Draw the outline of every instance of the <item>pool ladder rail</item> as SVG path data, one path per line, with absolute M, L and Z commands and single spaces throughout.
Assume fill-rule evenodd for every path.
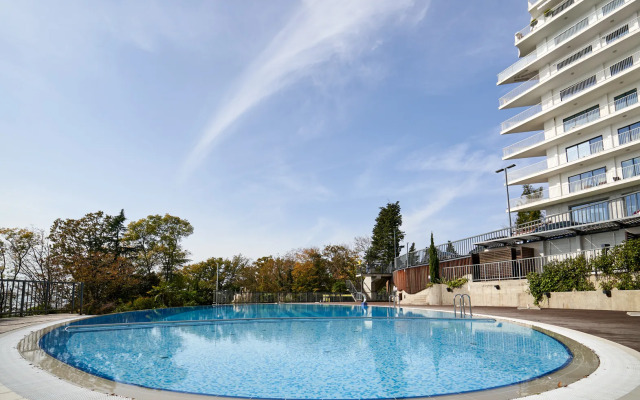
M 467 308 L 468 306 L 469 317 L 473 319 L 473 316 L 470 296 L 467 294 L 457 294 L 454 296 L 453 305 L 454 317 L 458 319 L 458 310 L 460 310 L 460 318 L 467 318 Z

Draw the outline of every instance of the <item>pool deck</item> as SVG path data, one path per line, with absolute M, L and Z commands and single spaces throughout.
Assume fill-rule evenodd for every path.
M 580 310 L 556 309 L 521 309 L 502 307 L 473 307 L 473 314 L 483 314 L 507 318 L 511 318 L 543 323 L 567 328 L 586 333 L 606 339 L 640 352 L 640 313 L 632 313 L 636 316 L 629 315 L 627 312 L 615 311 Z M 404 307 L 421 308 L 442 311 L 452 311 L 452 306 L 437 306 L 401 305 Z M 375 305 L 385 305 L 389 303 L 371 303 Z
M 511 320 L 529 321 L 538 326 L 551 325 L 559 327 L 559 331 L 575 330 L 589 335 L 582 335 L 583 343 L 594 349 L 600 358 L 602 365 L 608 365 L 594 373 L 591 388 L 587 387 L 587 383 L 592 377 L 577 382 L 564 388 L 542 393 L 529 398 L 549 399 L 564 398 L 591 398 L 598 393 L 598 398 L 640 399 L 640 386 L 625 395 L 614 395 L 615 387 L 623 382 L 612 382 L 611 374 L 605 379 L 604 373 L 620 372 L 611 369 L 627 369 L 635 379 L 640 371 L 640 336 L 640 316 L 633 316 L 624 312 L 602 311 L 545 309 L 541 310 L 521 310 L 513 308 L 473 307 L 474 314 L 483 314 Z M 16 348 L 19 341 L 28 334 L 47 326 L 80 317 L 72 314 L 53 314 L 50 315 L 0 319 L 0 400 L 81 399 L 105 399 L 124 398 L 110 393 L 92 391 L 62 380 L 32 365 L 22 358 Z M 589 334 L 623 346 L 609 344 L 609 350 L 620 351 L 615 357 L 626 356 L 628 365 L 616 365 L 617 358 L 607 360 L 607 353 L 598 351 L 597 347 L 601 345 L 600 351 L 607 346 L 606 342 L 598 340 L 590 341 Z M 411 305 L 401 305 L 404 307 L 451 311 L 451 307 L 443 307 Z M 640 384 L 640 380 L 632 381 L 631 386 Z M 387 302 L 372 305 L 388 306 Z M 482 396 L 470 396 L 465 398 L 481 398 Z M 64 390 L 65 395 L 60 396 L 60 389 Z M 179 395 L 174 398 L 185 398 Z

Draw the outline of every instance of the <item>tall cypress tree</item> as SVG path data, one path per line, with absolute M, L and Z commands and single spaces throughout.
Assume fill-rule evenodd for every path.
M 434 244 L 433 233 L 431 233 L 430 245 L 428 253 L 429 255 L 429 262 L 430 278 L 431 276 L 430 282 L 434 283 L 438 283 L 440 281 L 439 272 L 439 261 L 438 254 L 436 248 Z
M 369 264 L 375 264 L 388 265 L 399 255 L 403 247 L 400 243 L 404 238 L 404 232 L 399 229 L 402 222 L 401 209 L 398 201 L 394 203 L 388 203 L 385 207 L 381 207 L 374 226 L 371 245 L 365 256 L 365 261 Z

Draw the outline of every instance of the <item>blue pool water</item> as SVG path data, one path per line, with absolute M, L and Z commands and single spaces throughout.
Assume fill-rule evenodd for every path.
M 167 390 L 225 396 L 288 399 L 368 399 L 422 397 L 479 390 L 522 382 L 561 368 L 571 360 L 572 355 L 564 345 L 543 333 L 518 325 L 485 320 L 451 320 L 452 314 L 421 310 L 353 306 L 288 304 L 284 305 L 269 304 L 167 309 L 108 315 L 79 321 L 52 331 L 41 339 L 40 346 L 52 356 L 79 369 L 114 381 Z

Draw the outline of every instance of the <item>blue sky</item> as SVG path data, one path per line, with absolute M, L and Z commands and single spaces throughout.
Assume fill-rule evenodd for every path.
M 166 212 L 189 220 L 196 231 L 185 243 L 195 260 L 241 253 L 252 258 L 283 253 L 295 248 L 352 242 L 353 237 L 370 234 L 380 206 L 400 200 L 407 240 L 423 248 L 432 230 L 438 244 L 507 226 L 503 177 L 493 172 L 507 163 L 500 160 L 502 148 L 524 136 L 500 137 L 498 124 L 514 113 L 497 109 L 498 98 L 510 88 L 495 86 L 497 73 L 517 60 L 512 34 L 527 23 L 526 0 L 465 0 L 173 1 L 0 1 L 0 171 L 3 189 L 0 198 L 0 226 L 49 228 L 55 218 L 78 218 L 97 209 L 113 214 L 124 208 L 129 220 Z

